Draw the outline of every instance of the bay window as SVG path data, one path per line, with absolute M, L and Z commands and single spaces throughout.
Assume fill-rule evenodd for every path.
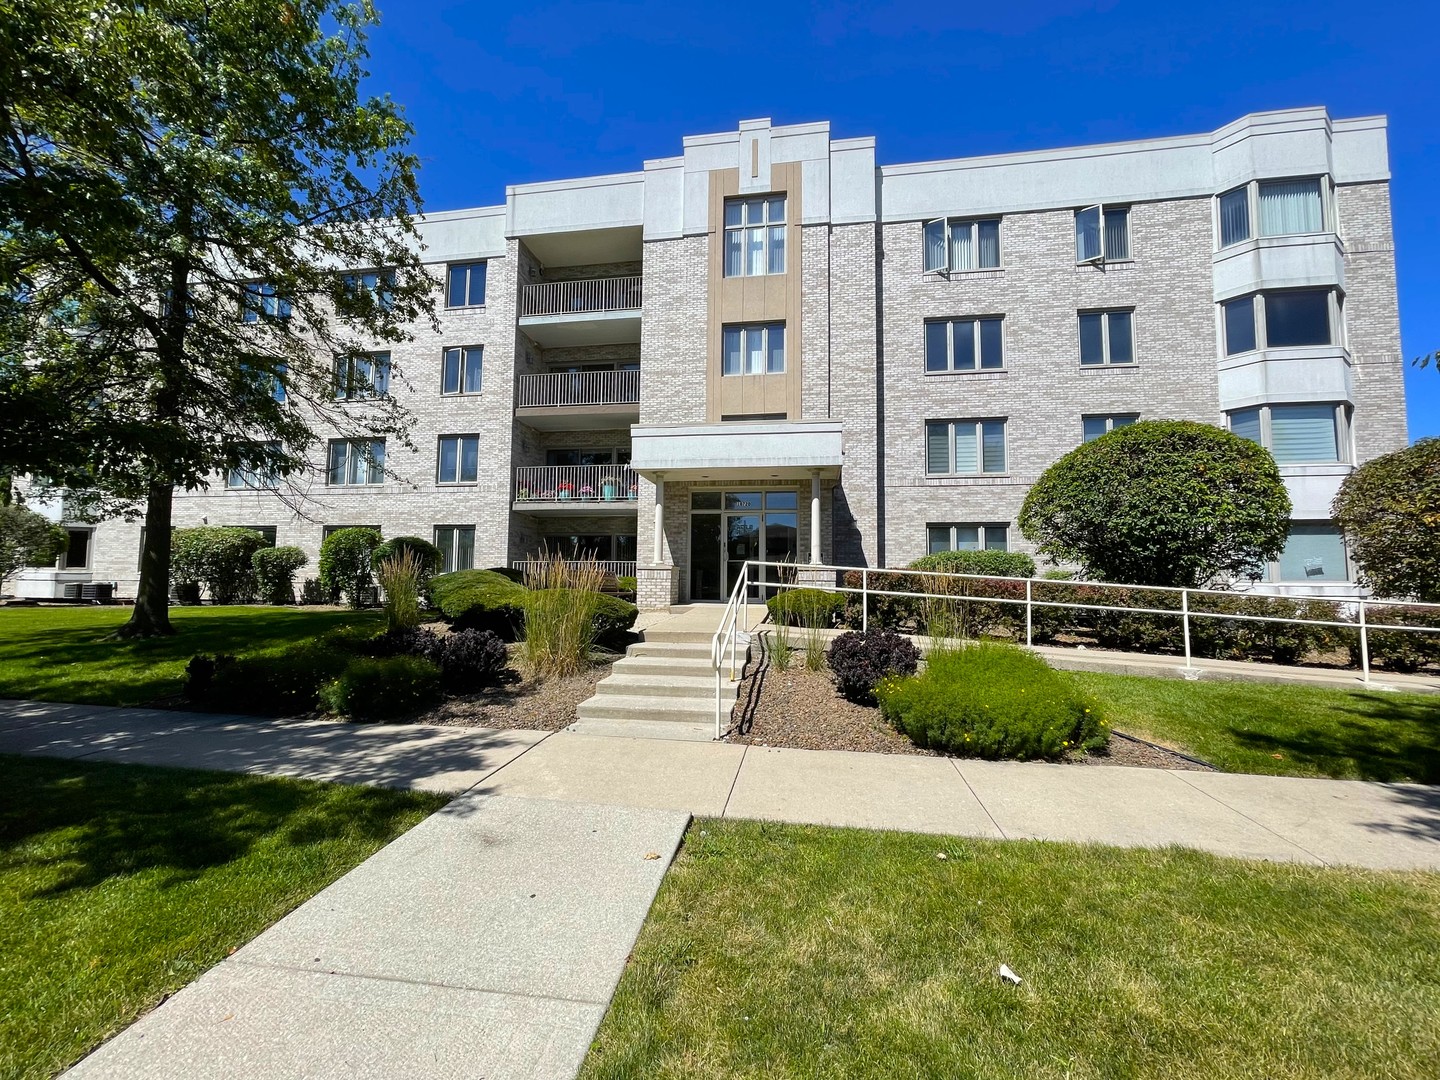
M 1304 347 L 1330 345 L 1337 341 L 1333 326 L 1337 321 L 1332 315 L 1332 290 L 1303 289 L 1261 293 L 1229 300 L 1222 304 L 1225 355 L 1229 356 L 1262 348 Z
M 1328 184 L 1324 176 L 1253 181 L 1220 195 L 1218 199 L 1219 240 L 1221 249 L 1258 237 L 1313 234 L 1326 231 L 1326 207 Z
M 1345 405 L 1333 403 L 1308 403 L 1304 404 L 1268 405 L 1232 411 L 1228 414 L 1230 430 L 1235 434 L 1266 447 L 1280 465 L 1341 463 L 1348 460 Z

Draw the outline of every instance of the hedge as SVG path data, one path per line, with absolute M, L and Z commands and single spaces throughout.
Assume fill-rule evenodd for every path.
M 441 671 L 437 665 L 428 660 L 412 656 L 396 656 L 386 658 L 358 657 L 352 660 L 335 680 L 326 684 L 321 691 L 322 699 L 329 711 L 362 720 L 380 720 L 401 717 L 434 703 L 441 696 Z
M 817 628 L 828 628 L 835 625 L 846 604 L 845 594 L 814 588 L 789 588 L 766 600 L 766 605 L 772 621 L 778 625 Z
M 465 570 L 436 576 L 430 580 L 429 589 L 432 600 L 447 620 L 457 629 L 489 630 L 505 641 L 515 641 L 523 628 L 525 598 L 530 590 L 494 570 Z

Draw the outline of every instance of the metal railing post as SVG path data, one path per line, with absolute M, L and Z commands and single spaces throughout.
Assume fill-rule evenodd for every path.
M 1032 579 L 1026 578 L 1026 641 L 1027 647 L 1033 647 L 1033 608 Z
M 868 569 L 862 569 L 862 633 L 868 633 Z
M 1189 669 L 1193 668 L 1191 650 L 1189 605 L 1188 602 L 1188 590 L 1182 589 L 1182 617 L 1185 659 L 1185 667 Z
M 1362 659 L 1363 683 L 1367 685 L 1371 684 L 1370 671 L 1370 659 L 1368 645 L 1368 636 L 1366 603 L 1363 598 L 1358 601 L 1359 607 L 1359 617 L 1360 647 Z

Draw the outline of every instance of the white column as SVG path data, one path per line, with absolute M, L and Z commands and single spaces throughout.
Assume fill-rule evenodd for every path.
M 663 544 L 664 534 L 664 510 L 665 484 L 661 474 L 657 474 L 655 480 L 654 534 L 653 535 L 653 559 L 655 566 L 663 563 L 664 548 Z
M 810 516 L 811 520 L 810 553 L 810 564 L 818 565 L 822 562 L 821 551 L 821 531 L 820 475 L 818 470 L 812 471 Z

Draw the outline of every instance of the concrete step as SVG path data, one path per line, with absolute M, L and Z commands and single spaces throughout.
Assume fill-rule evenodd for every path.
M 696 698 L 713 702 L 715 691 L 714 671 L 704 675 L 691 675 L 670 673 L 654 674 L 615 672 L 596 685 L 596 695 L 689 699 Z M 737 693 L 737 685 L 722 677 L 720 689 L 722 700 L 728 698 L 733 700 Z
M 693 657 L 688 656 L 682 657 L 643 655 L 628 655 L 614 663 L 612 670 L 614 674 L 669 674 L 687 676 L 714 676 L 711 661 L 708 655 Z M 728 663 L 725 668 L 728 674 Z
M 578 720 L 564 730 L 580 734 L 622 738 L 657 739 L 675 741 L 709 742 L 714 740 L 715 734 L 713 719 L 694 722 L 672 720 L 662 721 L 623 719 L 590 718 Z
M 598 694 L 577 707 L 577 720 L 605 719 L 610 720 L 675 721 L 688 723 L 707 722 L 714 726 L 714 696 L 703 698 L 662 698 L 608 694 Z M 722 695 L 722 710 L 729 704 Z
M 713 627 L 707 630 L 701 629 L 664 629 L 662 625 L 643 632 L 643 638 L 646 643 L 661 642 L 673 644 L 708 644 L 712 642 L 716 631 Z
M 644 640 L 628 647 L 627 656 L 694 658 L 702 658 L 708 660 L 711 654 L 710 642 L 675 642 L 663 640 Z

